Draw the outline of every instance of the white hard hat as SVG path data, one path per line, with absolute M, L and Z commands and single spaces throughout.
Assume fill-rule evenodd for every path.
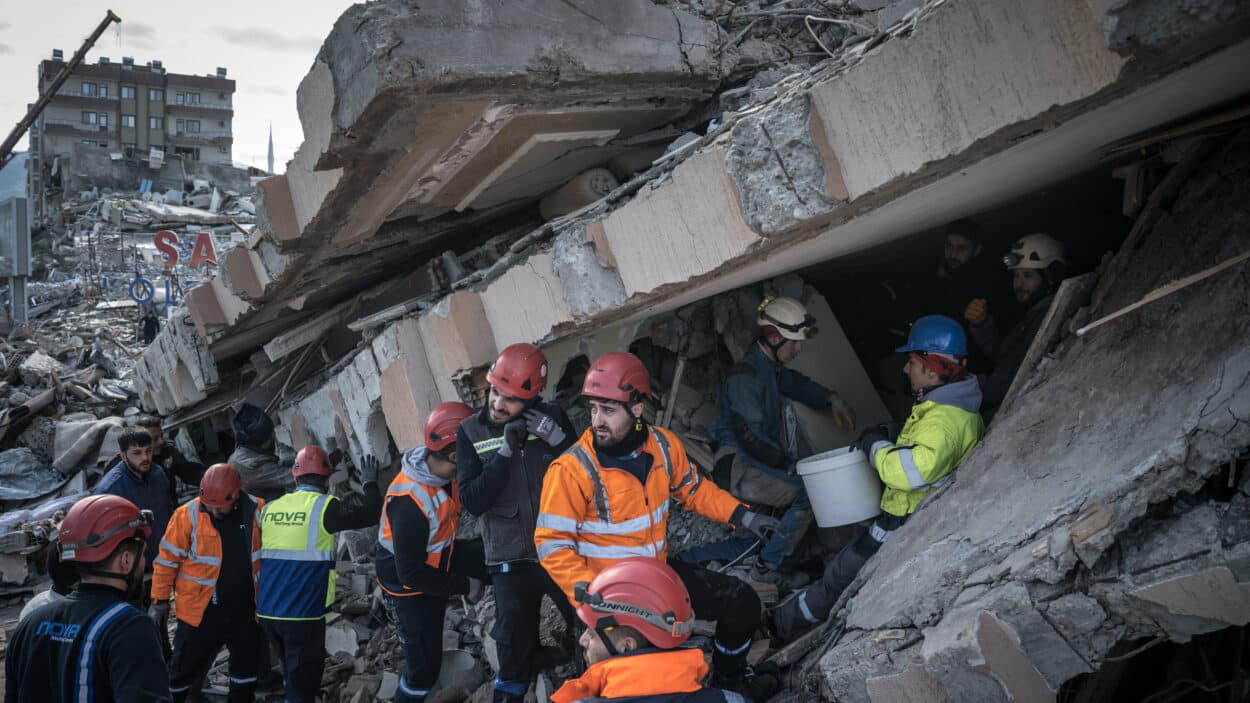
M 1064 257 L 1064 243 L 1046 234 L 1040 233 L 1035 233 L 1024 236 L 1015 242 L 1010 253 L 1004 256 L 1003 260 L 1008 269 L 1030 269 L 1043 270 L 1055 262 L 1066 264 Z
M 816 335 L 815 319 L 809 314 L 801 303 L 793 298 L 767 296 L 757 308 L 759 315 L 757 322 L 761 326 L 773 326 L 785 339 L 800 341 L 810 339 Z

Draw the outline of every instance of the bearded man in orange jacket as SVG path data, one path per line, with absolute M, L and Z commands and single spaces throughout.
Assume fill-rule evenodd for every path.
M 588 370 L 582 391 L 591 408 L 591 426 L 572 447 L 551 464 L 544 480 L 534 541 L 542 565 L 575 605 L 575 584 L 592 581 L 599 572 L 625 558 L 645 557 L 667 562 L 687 588 L 697 617 L 717 621 L 713 655 L 714 685 L 733 690 L 743 685 L 747 652 L 760 619 L 761 604 L 753 588 L 737 578 L 667 558 L 667 521 L 670 499 L 712 520 L 745 528 L 765 540 L 778 521 L 753 511 L 700 474 L 699 469 L 690 463 L 679 439 L 666 429 L 648 426 L 642 419 L 643 402 L 651 396 L 650 376 L 641 361 L 631 353 L 613 352 L 598 359 Z

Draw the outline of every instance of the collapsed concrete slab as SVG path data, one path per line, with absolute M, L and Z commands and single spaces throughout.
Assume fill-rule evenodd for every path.
M 575 3 L 541 0 L 476 7 L 448 0 L 417 6 L 397 1 L 353 6 L 339 19 L 298 91 L 298 107 L 306 138 L 284 175 L 265 181 L 254 249 L 268 241 L 291 260 L 261 276 L 235 275 L 242 285 L 200 292 L 191 313 L 205 335 L 243 324 L 275 319 L 287 302 L 313 291 L 323 298 L 348 295 L 363 277 L 386 277 L 402 270 L 399 264 L 408 254 L 431 253 L 425 246 L 448 229 L 481 221 L 458 213 L 509 211 L 537 199 L 587 169 L 642 150 L 651 153 L 669 137 L 666 131 L 647 136 L 710 97 L 735 59 L 716 24 L 642 0 Z M 386 222 L 405 219 L 418 223 L 403 238 L 375 237 Z M 236 304 L 239 297 L 257 304 L 252 309 Z M 350 273 L 335 281 L 338 269 Z
M 939 686 L 953 700 L 1054 700 L 1064 682 L 1094 669 L 1118 642 L 1158 636 L 1179 640 L 1250 621 L 1250 531 L 1246 530 L 1247 495 L 1237 493 L 1230 499 L 1208 490 L 1250 441 L 1250 323 L 1242 312 L 1250 289 L 1244 274 L 1225 272 L 1081 337 L 1067 336 L 1032 383 L 959 468 L 954 485 L 921 508 L 864 569 L 856 594 L 845 606 L 846 625 L 855 633 L 819 660 L 825 683 L 839 701 L 907 700 L 896 696 L 879 697 L 854 675 L 899 676 L 919 665 L 928 675 L 913 688 Z M 1250 196 L 1250 132 L 1217 146 L 1155 228 L 1125 247 L 1101 275 L 1114 283 L 1091 313 L 1095 317 L 1127 305 L 1158 286 L 1250 248 L 1236 208 Z M 901 658 L 863 660 L 863 642 L 892 628 L 916 634 L 923 641 Z
M 591 208 L 503 247 L 500 259 L 448 284 L 453 298 L 481 305 L 461 321 L 467 334 L 444 338 L 432 299 L 400 312 L 416 319 L 424 356 L 375 354 L 376 368 L 398 378 L 400 356 L 410 383 L 429 374 L 433 382 L 420 390 L 382 398 L 387 427 L 408 426 L 434 398 L 456 398 L 461 390 L 452 379 L 486 363 L 499 347 L 518 340 L 546 344 L 622 321 L 634 321 L 806 265 L 905 236 L 938 219 L 950 219 L 1088 166 L 1108 141 L 1220 101 L 1243 87 L 1229 68 L 1250 50 L 1228 36 L 1139 58 L 1109 49 L 1101 29 L 1105 17 L 1078 0 L 1042 6 L 1021 1 L 991 8 L 967 3 L 930 3 L 888 35 L 850 46 L 822 68 L 779 85 L 776 99 L 726 116 L 716 131 L 664 161 Z M 444 242 L 468 225 L 489 226 L 493 206 L 455 210 L 502 162 L 525 149 L 504 135 L 504 124 L 530 124 L 513 102 L 490 103 L 455 139 L 456 148 L 420 144 L 435 136 L 411 122 L 426 110 L 461 108 L 492 91 L 516 98 L 508 83 L 403 83 L 401 65 L 418 72 L 428 68 L 393 62 L 373 44 L 352 51 L 370 51 L 393 71 L 373 81 L 375 101 L 340 113 L 344 80 L 333 68 L 350 23 L 344 19 L 299 95 L 309 138 L 282 183 L 274 182 L 264 197 L 277 214 L 261 216 L 254 247 L 270 278 L 263 296 L 244 301 L 254 309 L 236 316 L 235 326 L 211 332 L 214 348 L 254 349 L 282 330 L 292 309 L 327 309 L 365 280 L 383 277 L 435 240 Z M 699 79 L 660 90 L 660 105 L 689 104 L 691 85 L 706 91 L 714 69 L 699 62 Z M 438 199 L 475 160 L 493 154 L 502 160 L 453 198 Z M 342 233 L 363 231 L 360 219 L 417 207 L 430 220 L 392 220 L 364 239 Z M 377 126 L 388 108 L 405 128 L 350 132 L 346 120 L 355 114 Z M 400 41 L 405 27 L 418 34 L 423 11 L 400 11 L 388 35 Z M 527 93 L 545 106 L 574 99 L 550 86 Z M 580 133 L 599 129 L 560 118 L 554 122 Z M 586 107 L 585 86 L 578 82 L 575 112 Z M 355 19 L 371 23 L 390 21 L 368 11 Z M 390 193 L 384 201 L 362 198 L 376 188 Z M 397 113 L 416 100 L 415 118 Z M 696 37 L 683 23 L 680 42 Z M 389 178 L 409 184 L 401 196 Z M 986 91 L 986 85 L 1014 86 L 1009 91 Z M 413 49 L 401 41 L 396 53 Z

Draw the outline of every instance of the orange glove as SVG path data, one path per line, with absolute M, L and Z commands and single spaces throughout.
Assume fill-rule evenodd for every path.
M 964 313 L 965 320 L 971 324 L 978 325 L 984 322 L 987 318 L 987 300 L 978 298 L 971 301 L 966 307 Z

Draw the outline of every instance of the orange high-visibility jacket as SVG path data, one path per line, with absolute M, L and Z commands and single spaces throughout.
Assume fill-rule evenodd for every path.
M 191 626 L 200 626 L 205 609 L 212 599 L 220 567 L 222 554 L 221 538 L 208 513 L 201 509 L 200 499 L 196 498 L 176 509 L 160 543 L 158 557 L 154 560 L 151 597 L 155 601 L 168 601 L 173 597 L 176 617 Z M 251 560 L 254 588 L 258 579 L 261 547 L 260 510 L 265 501 L 244 495 L 239 498 L 245 503 L 239 508 L 250 513 Z
M 399 566 L 394 563 L 396 553 L 391 517 L 385 506 L 395 497 L 411 499 L 417 505 L 428 522 L 428 533 L 425 562 L 428 566 L 445 571 L 450 569 L 450 558 L 454 545 L 454 538 L 460 521 L 461 507 L 457 482 L 453 481 L 444 487 L 430 486 L 419 481 L 417 475 L 405 467 L 395 477 L 389 487 L 383 503 L 383 510 L 378 532 L 378 562 L 392 561 L 385 575 L 382 569 L 378 569 L 378 582 L 383 590 L 394 596 L 406 596 L 421 595 L 420 591 L 407 584 L 391 583 L 389 577 L 392 571 L 398 578 Z
M 608 701 L 627 698 L 632 701 L 658 701 L 679 699 L 686 701 L 726 701 L 743 699 L 728 697 L 716 689 L 705 689 L 700 682 L 707 674 L 709 668 L 699 648 L 683 648 L 672 650 L 655 650 L 607 658 L 591 665 L 580 678 L 567 680 L 550 698 L 551 703 L 577 703 L 581 701 Z
M 635 476 L 623 469 L 600 466 L 593 445 L 593 436 L 589 428 L 571 448 L 551 463 L 543 483 L 535 542 L 540 562 L 573 603 L 573 584 L 592 581 L 596 574 L 616 560 L 634 556 L 666 558 L 667 519 L 670 496 L 688 509 L 714 520 L 727 523 L 741 502 L 709 481 L 703 480 L 697 468 L 688 461 L 683 445 L 669 430 L 651 427 L 642 451 L 652 456 L 652 465 L 644 487 Z

